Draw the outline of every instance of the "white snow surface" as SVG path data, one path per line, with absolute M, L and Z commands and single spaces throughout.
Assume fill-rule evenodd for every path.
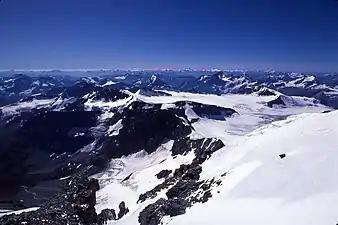
M 108 110 L 111 108 L 120 107 L 118 106 L 123 106 L 132 101 L 133 100 L 133 96 L 130 96 L 130 97 L 122 99 L 117 100 L 113 102 L 114 101 L 105 101 L 101 100 L 97 101 L 92 101 L 94 100 L 90 99 L 86 102 L 84 104 L 87 110 L 91 110 L 94 107 L 100 108 L 106 110 L 104 109 Z
M 212 190 L 213 197 L 206 203 L 199 203 L 188 209 L 185 214 L 174 217 L 166 217 L 161 221 L 165 224 L 176 225 L 194 224 L 201 225 L 209 224 L 218 225 L 228 224 L 235 225 L 249 224 L 254 225 L 270 224 L 275 225 L 308 225 L 337 224 L 337 216 L 336 207 L 338 200 L 338 177 L 333 174 L 338 170 L 338 143 L 336 139 L 338 132 L 338 110 L 330 113 L 322 114 L 317 113 L 297 115 L 262 127 L 229 143 L 210 157 L 202 166 L 201 179 L 222 179 L 222 185 L 217 187 Z M 172 169 L 177 168 L 182 161 L 175 161 L 167 154 L 167 163 L 158 164 L 160 151 L 139 161 L 131 156 L 124 159 L 126 168 L 132 168 L 137 171 L 132 177 L 132 182 L 136 189 L 121 185 L 116 182 L 111 182 L 99 191 L 99 202 L 97 207 L 99 211 L 107 206 L 116 208 L 120 201 L 126 200 L 126 205 L 130 207 L 130 213 L 120 220 L 108 223 L 121 225 L 138 224 L 138 214 L 147 205 L 166 195 L 162 194 L 158 197 L 140 204 L 136 204 L 137 194 L 142 190 L 148 190 L 158 182 L 154 176 L 160 169 Z M 279 154 L 287 154 L 284 159 L 279 158 Z M 224 177 L 220 176 L 225 172 L 229 173 Z
M 106 83 L 101 86 L 105 87 L 103 86 L 107 86 L 112 85 L 117 83 L 112 81 L 107 81 Z
M 144 151 L 125 157 L 118 159 L 113 159 L 110 163 L 109 169 L 93 176 L 99 180 L 101 189 L 97 193 L 97 203 L 96 207 L 97 213 L 106 208 L 118 208 L 118 204 L 122 201 L 125 201 L 128 208 L 132 211 L 137 211 L 140 209 L 144 208 L 149 201 L 147 201 L 141 204 L 136 204 L 137 201 L 140 194 L 152 189 L 154 187 L 162 182 L 164 180 L 159 180 L 155 175 L 164 168 L 174 170 L 181 164 L 190 163 L 194 157 L 194 153 L 191 152 L 185 156 L 178 155 L 176 158 L 172 158 L 170 150 L 173 144 L 172 140 L 161 146 L 157 151 L 149 155 Z M 123 179 L 130 175 L 132 174 L 128 180 L 121 183 Z
M 338 177 L 333 175 L 333 171 L 338 171 L 338 142 L 334 139 L 338 134 L 338 111 L 323 114 L 319 113 L 329 108 L 315 103 L 308 104 L 307 99 L 296 98 L 305 104 L 290 104 L 283 108 L 269 108 L 264 104 L 277 96 L 231 95 L 216 96 L 186 93 L 168 92 L 173 96 L 154 96 L 150 97 L 135 93 L 134 98 L 151 103 L 163 103 L 162 110 L 175 107 L 172 103 L 184 100 L 216 105 L 235 109 L 239 114 L 221 121 L 202 118 L 197 122 L 193 123 L 195 130 L 192 134 L 192 138 L 212 137 L 221 139 L 226 146 L 213 154 L 211 158 L 202 164 L 201 179 L 222 179 L 222 185 L 214 188 L 212 192 L 213 197 L 206 203 L 198 203 L 189 208 L 185 214 L 174 217 L 166 217 L 162 219 L 163 224 L 179 225 L 192 224 L 203 225 L 207 224 L 220 225 L 226 224 L 237 225 L 249 224 L 254 225 L 270 224 L 275 225 L 307 225 L 336 224 L 338 219 L 335 206 L 338 201 Z M 174 170 L 182 164 L 190 163 L 194 157 L 193 151 L 185 156 L 172 157 L 170 151 L 174 141 L 170 141 L 155 152 L 149 155 L 143 151 L 136 154 L 112 160 L 108 169 L 102 173 L 94 175 L 99 181 L 102 188 L 98 191 L 96 208 L 98 212 L 106 208 L 118 209 L 118 204 L 124 200 L 130 212 L 120 220 L 107 223 L 121 225 L 138 224 L 139 213 L 148 205 L 165 196 L 166 189 L 159 193 L 157 197 L 138 204 L 136 203 L 140 194 L 150 190 L 163 181 L 156 178 L 156 174 L 164 169 Z M 198 117 L 190 107 L 186 107 L 186 114 L 189 119 Z M 284 159 L 279 158 L 279 154 L 287 154 Z M 228 172 L 228 176 L 220 177 L 224 172 Z M 121 182 L 125 177 L 130 176 L 127 181 Z
M 249 224 L 253 225 L 270 224 L 283 225 L 287 224 L 304 225 L 336 224 L 338 220 L 335 206 L 338 201 L 338 177 L 332 174 L 338 170 L 338 142 L 334 139 L 338 134 L 338 111 L 326 114 L 305 114 L 293 117 L 283 121 L 276 122 L 255 131 L 245 136 L 239 141 L 215 153 L 202 167 L 201 179 L 216 177 L 223 173 L 228 171 L 229 175 L 223 178 L 223 182 L 221 186 L 213 190 L 214 197 L 204 204 L 198 204 L 188 210 L 186 214 L 173 218 L 168 224 L 176 225 L 181 224 L 229 224 L 236 225 Z M 283 153 L 287 156 L 281 160 L 278 155 Z
M 121 80 L 125 79 L 127 77 L 125 76 L 117 76 L 115 77 L 114 78 L 114 79 Z
M 164 91 L 172 95 L 173 96 L 145 96 L 138 93 L 134 94 L 135 98 L 150 103 L 162 103 L 162 109 L 173 107 L 172 104 L 178 101 L 189 101 L 235 109 L 239 114 L 226 119 L 226 121 L 213 120 L 202 118 L 192 126 L 197 130 L 191 136 L 196 138 L 207 137 L 216 137 L 221 139 L 226 142 L 238 136 L 244 135 L 266 124 L 268 124 L 275 120 L 284 119 L 288 116 L 303 113 L 321 112 L 330 109 L 323 105 L 314 103 L 312 98 L 294 97 L 284 96 L 291 102 L 285 107 L 277 107 L 271 108 L 266 105 L 267 102 L 276 98 L 278 96 L 268 96 L 246 95 L 228 94 L 224 95 L 200 94 L 181 92 Z M 192 115 L 193 111 L 186 110 L 187 117 L 196 118 L 196 115 Z
M 109 136 L 119 135 L 117 134 L 119 134 L 119 130 L 123 128 L 122 121 L 122 119 L 121 119 L 118 121 L 113 125 L 109 126 L 109 127 L 107 132 Z
M 1 107 L 0 106 L 0 110 L 2 110 L 3 114 L 7 115 L 9 114 L 13 114 L 17 113 L 21 111 L 30 110 L 33 108 L 43 108 L 47 107 L 52 106 L 56 99 L 54 98 L 52 99 L 43 99 L 39 100 L 35 99 L 31 101 L 15 103 L 15 104 L 8 105 Z

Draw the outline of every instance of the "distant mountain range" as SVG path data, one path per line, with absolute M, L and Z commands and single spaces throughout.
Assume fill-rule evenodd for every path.
M 168 71 L 113 71 L 84 72 L 89 76 L 81 77 L 68 75 L 63 71 L 53 71 L 48 74 L 36 75 L 16 74 L 12 76 L 6 76 L 0 77 L 0 106 L 12 103 L 26 97 L 30 97 L 43 98 L 44 95 L 51 97 L 57 95 L 66 90 L 65 88 L 72 87 L 76 88 L 80 85 L 97 88 L 102 87 L 118 89 L 125 89 L 135 91 L 139 89 L 146 91 L 166 90 L 210 94 L 247 94 L 254 93 L 264 88 L 275 90 L 286 95 L 312 97 L 318 99 L 321 103 L 334 108 L 338 108 L 338 95 L 337 91 L 338 83 L 338 74 L 328 74 L 306 75 L 297 73 L 266 71 L 268 72 L 256 71 L 195 71 L 191 70 L 177 71 Z

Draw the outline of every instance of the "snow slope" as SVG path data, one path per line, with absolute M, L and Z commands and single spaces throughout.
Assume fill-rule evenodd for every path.
M 204 204 L 197 205 L 191 208 L 187 213 L 172 220 L 167 224 L 229 224 L 236 225 L 249 224 L 253 225 L 270 224 L 283 225 L 288 224 L 303 225 L 337 224 L 338 219 L 336 205 L 338 201 L 338 177 L 332 174 L 338 170 L 337 158 L 338 154 L 338 143 L 335 138 L 338 134 L 338 111 L 326 114 L 309 114 L 293 117 L 283 121 L 277 122 L 257 130 L 246 136 L 238 143 L 215 153 L 203 166 L 202 178 L 218 176 L 227 171 L 231 172 L 223 180 L 223 184 L 218 189 L 219 193 L 214 190 L 214 198 Z M 283 153 L 287 156 L 281 160 L 278 155 Z
M 110 166 L 108 170 L 94 176 L 93 177 L 99 180 L 101 188 L 97 194 L 97 204 L 96 209 L 98 213 L 103 209 L 108 208 L 117 208 L 120 201 L 125 201 L 128 208 L 132 211 L 137 211 L 146 206 L 145 204 L 137 205 L 136 203 L 140 194 L 145 192 L 151 189 L 160 183 L 161 183 L 161 180 L 157 179 L 155 175 L 164 168 L 174 170 L 180 165 L 186 163 L 190 163 L 194 157 L 194 153 L 190 153 L 185 156 L 179 155 L 173 159 L 170 150 L 174 141 L 170 141 L 163 145 L 155 152 L 149 155 L 144 151 L 125 157 L 119 159 L 115 159 L 110 162 Z M 127 181 L 122 182 L 127 176 L 130 176 Z
M 161 221 L 165 224 L 175 225 L 192 224 L 203 225 L 207 224 L 220 225 L 226 224 L 237 225 L 249 224 L 254 225 L 270 224 L 277 225 L 309 225 L 336 224 L 338 220 L 336 208 L 338 200 L 338 177 L 334 175 L 334 171 L 338 171 L 338 143 L 336 139 L 338 132 L 338 111 L 324 114 L 315 113 L 311 114 L 303 114 L 267 125 L 237 139 L 212 155 L 202 166 L 203 170 L 200 179 L 210 179 L 214 177 L 222 180 L 222 185 L 217 187 L 212 190 L 213 197 L 206 203 L 195 205 L 182 215 L 170 218 L 166 217 Z M 130 206 L 131 212 L 118 221 L 108 223 L 122 225 L 137 224 L 139 211 L 145 206 L 141 204 L 135 205 Z M 142 170 L 139 180 L 146 184 L 151 176 Z M 279 154 L 286 154 L 286 158 L 280 159 Z M 220 176 L 225 172 L 229 173 L 224 177 Z M 131 196 L 126 192 L 121 192 L 127 196 Z M 155 201 L 150 199 L 147 204 Z M 115 189 L 115 195 L 120 192 Z

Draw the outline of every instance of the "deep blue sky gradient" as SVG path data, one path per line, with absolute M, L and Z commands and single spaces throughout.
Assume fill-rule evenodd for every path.
M 329 0 L 166 0 L 5 0 L 0 5 L 0 69 L 67 69 L 100 68 L 223 68 L 267 69 L 302 71 L 338 71 L 338 1 Z

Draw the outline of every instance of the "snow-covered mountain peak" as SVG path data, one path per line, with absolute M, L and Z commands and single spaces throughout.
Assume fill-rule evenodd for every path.
M 153 83 L 157 80 L 157 76 L 156 75 L 152 75 L 150 79 L 151 81 L 151 83 Z

